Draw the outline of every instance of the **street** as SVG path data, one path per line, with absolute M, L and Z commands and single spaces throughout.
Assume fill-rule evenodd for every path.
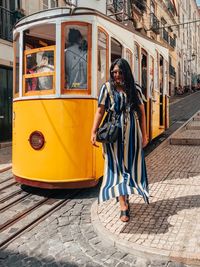
M 134 250 L 131 254 L 108 244 L 105 239 L 100 238 L 94 230 L 91 220 L 91 206 L 97 198 L 99 186 L 95 188 L 82 190 L 75 196 L 70 198 L 68 203 L 57 210 L 33 228 L 27 231 L 7 246 L 1 248 L 0 257 L 0 266 L 4 267 L 41 266 L 86 266 L 90 267 L 101 266 L 146 266 L 157 267 L 164 266 L 168 267 L 177 266 L 192 266 L 165 260 L 160 257 L 153 260 L 140 256 L 134 255 Z M 200 91 L 181 99 L 175 103 L 171 104 L 170 111 L 171 126 L 164 135 L 168 136 L 184 122 L 190 118 L 199 109 Z M 16 231 L 14 224 L 10 229 L 10 233 Z M 2 180 L 4 175 L 1 172 L 0 176 Z M 1 240 L 5 237 L 2 233 Z M 147 158 L 151 159 L 151 153 Z M 59 193 L 55 198 L 59 198 Z

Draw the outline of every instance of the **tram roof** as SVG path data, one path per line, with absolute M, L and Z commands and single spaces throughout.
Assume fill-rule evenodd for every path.
M 22 18 L 15 24 L 14 29 L 16 29 L 19 27 L 33 23 L 49 19 L 57 18 L 62 17 L 74 16 L 89 15 L 98 16 L 125 29 L 126 30 L 135 34 L 152 42 L 168 49 L 167 45 L 159 43 L 158 41 L 152 39 L 147 36 L 146 36 L 132 28 L 129 28 L 116 20 L 112 19 L 111 17 L 107 16 L 99 11 L 94 9 L 88 8 L 79 7 L 75 8 L 59 7 L 58 8 L 54 8 L 47 10 L 43 10 L 24 17 Z

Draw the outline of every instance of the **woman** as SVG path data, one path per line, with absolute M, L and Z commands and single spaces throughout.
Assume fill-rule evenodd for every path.
M 125 59 L 120 58 L 115 60 L 110 69 L 110 80 L 109 84 L 113 95 L 115 104 L 114 108 L 117 113 L 120 114 L 121 131 L 116 142 L 112 144 L 103 144 L 105 159 L 104 175 L 99 197 L 99 202 L 105 201 L 115 197 L 119 200 L 121 213 L 120 214 L 121 221 L 126 222 L 129 220 L 129 209 L 128 196 L 133 193 L 138 192 L 148 204 L 148 184 L 144 156 L 142 148 L 146 146 L 148 142 L 147 138 L 146 127 L 145 111 L 141 92 L 136 87 L 130 66 Z M 109 109 L 111 101 L 108 92 L 107 85 L 103 83 L 98 100 L 98 107 L 95 116 L 91 136 L 91 143 L 96 147 L 96 133 L 104 115 L 105 111 Z M 139 122 L 138 117 L 140 117 L 140 124 Z

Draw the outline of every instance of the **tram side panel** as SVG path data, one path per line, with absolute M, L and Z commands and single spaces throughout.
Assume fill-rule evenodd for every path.
M 94 149 L 90 142 L 90 135 L 94 111 L 94 100 L 72 99 L 63 99 L 49 100 L 35 100 L 19 101 L 14 103 L 14 108 L 15 118 L 13 132 L 13 171 L 16 176 L 27 179 L 48 182 L 78 182 L 82 180 L 93 180 L 102 175 L 102 160 L 101 149 Z M 31 133 L 36 130 L 43 133 L 45 140 L 44 147 L 40 150 L 34 150 L 29 143 L 29 138 Z

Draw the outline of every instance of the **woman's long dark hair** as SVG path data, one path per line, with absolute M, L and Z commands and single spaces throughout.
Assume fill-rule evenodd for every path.
M 115 83 L 112 71 L 113 71 L 114 68 L 116 64 L 122 72 L 124 81 L 122 82 L 124 83 L 123 86 L 125 91 L 127 95 L 128 102 L 131 106 L 134 109 L 138 110 L 138 105 L 139 101 L 136 87 L 132 72 L 129 64 L 126 60 L 122 58 L 117 58 L 112 64 L 110 68 L 110 82 L 112 90 L 114 90 L 115 86 Z

